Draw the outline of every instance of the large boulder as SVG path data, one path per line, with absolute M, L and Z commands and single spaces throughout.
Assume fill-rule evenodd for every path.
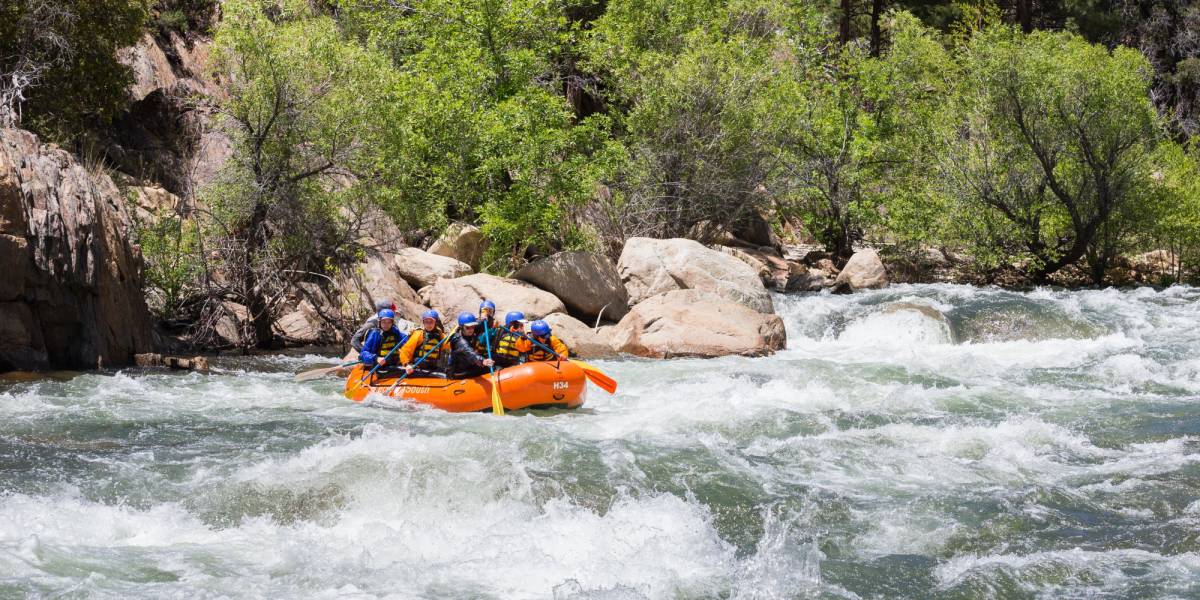
M 468 264 L 453 258 L 429 253 L 416 248 L 403 248 L 397 252 L 394 263 L 397 273 L 406 281 L 419 289 L 433 284 L 440 279 L 452 279 L 464 276 L 473 272 Z
M 571 350 L 572 354 L 584 359 L 613 358 L 617 354 L 612 348 L 610 342 L 611 332 L 604 329 L 598 331 L 591 328 L 582 322 L 564 313 L 553 313 L 542 318 L 551 326 L 553 334 L 563 340 Z
M 420 314 L 427 309 L 416 290 L 396 271 L 396 255 L 370 249 L 366 255 L 366 260 L 350 273 L 338 286 L 342 291 L 345 302 L 351 305 L 348 312 L 355 318 L 365 318 L 373 309 L 375 303 L 381 300 L 389 299 L 396 303 L 398 314 L 402 319 L 416 323 L 420 321 Z
M 702 290 L 675 290 L 652 297 L 636 305 L 614 328 L 611 343 L 614 350 L 639 356 L 658 358 L 683 357 L 714 357 L 728 355 L 761 356 L 785 348 L 786 332 L 782 319 L 776 315 L 767 315 Z
M 888 286 L 888 279 L 885 267 L 877 252 L 872 249 L 864 249 L 854 253 L 839 274 L 834 284 L 835 290 L 846 291 L 853 291 L 882 288 Z
M 490 244 L 477 227 L 465 223 L 457 222 L 449 225 L 443 234 L 429 247 L 428 251 L 432 254 L 453 258 L 468 265 L 474 270 L 478 270 L 483 256 Z
M 454 279 L 441 279 L 429 286 L 422 288 L 419 293 L 424 302 L 439 311 L 448 322 L 461 312 L 477 313 L 480 302 L 484 299 L 492 300 L 496 305 L 500 316 L 509 311 L 523 311 L 528 319 L 536 319 L 555 312 L 566 312 L 566 308 L 562 301 L 552 294 L 522 281 L 485 274 L 476 274 Z
M 0 371 L 19 369 L 89 368 L 130 364 L 135 354 L 152 350 L 152 322 L 142 291 L 141 254 L 130 238 L 131 219 L 122 194 L 106 174 L 92 174 L 72 156 L 54 146 L 44 145 L 31 132 L 0 128 L 0 266 L 5 269 L 0 289 Z
M 561 299 L 573 313 L 593 320 L 598 316 L 616 322 L 628 312 L 628 294 L 612 262 L 606 257 L 586 252 L 561 252 L 525 266 L 513 275 L 517 279 L 524 280 L 552 293 Z
M 635 305 L 656 295 L 675 290 L 688 289 L 702 290 L 743 305 L 761 313 L 774 313 L 771 295 L 763 284 L 757 270 L 736 257 L 710 249 L 693 240 L 671 239 L 631 238 L 626 244 L 616 267 L 628 293 L 631 304 Z

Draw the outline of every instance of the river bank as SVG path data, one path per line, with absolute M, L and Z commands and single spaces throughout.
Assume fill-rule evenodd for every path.
M 432 410 L 363 408 L 341 399 L 337 380 L 293 383 L 291 374 L 334 355 L 219 357 L 208 375 L 161 371 L 86 373 L 69 380 L 0 384 L 0 572 L 0 590 L 16 595 L 82 594 L 100 598 L 215 593 L 232 597 L 345 595 L 536 598 L 871 597 L 921 598 L 996 595 L 1187 597 L 1199 593 L 1200 553 L 1194 538 L 1200 438 L 1200 292 L 1195 289 L 1010 292 L 953 285 L 898 285 L 857 294 L 773 296 L 788 333 L 788 347 L 767 358 L 597 360 L 622 385 L 617 395 L 594 394 L 579 412 L 456 416 Z M 936 307 L 946 322 L 915 311 L 885 311 L 896 303 Z

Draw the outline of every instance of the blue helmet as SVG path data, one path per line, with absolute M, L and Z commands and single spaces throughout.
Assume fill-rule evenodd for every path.
M 439 313 L 435 310 L 427 310 L 422 315 L 422 320 L 428 319 L 432 319 L 436 321 L 440 321 L 440 317 Z
M 469 312 L 463 312 L 458 315 L 457 321 L 460 327 L 474 326 L 478 324 L 478 321 L 476 316 Z
M 379 320 L 386 319 L 395 319 L 395 312 L 389 308 L 386 308 L 379 311 L 377 315 Z
M 530 328 L 531 333 L 537 336 L 548 336 L 551 332 L 551 326 L 543 320 L 536 320 L 531 323 Z
M 507 327 L 511 326 L 514 322 L 523 321 L 525 317 L 523 312 L 516 311 L 508 312 L 505 318 L 505 326 Z
M 481 313 L 485 309 L 490 309 L 494 314 L 496 310 L 496 305 L 491 301 L 486 299 L 481 302 L 479 309 Z

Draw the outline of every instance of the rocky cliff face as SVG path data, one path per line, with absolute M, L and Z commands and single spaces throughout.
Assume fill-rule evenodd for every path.
M 140 253 L 129 237 L 130 218 L 119 190 L 107 175 L 93 175 L 71 155 L 51 145 L 44 145 L 31 132 L 0 128 L 0 372 L 13 369 L 90 368 L 128 364 L 136 353 L 151 350 L 151 319 L 143 297 Z

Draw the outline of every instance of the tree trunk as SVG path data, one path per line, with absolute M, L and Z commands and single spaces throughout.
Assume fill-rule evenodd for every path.
M 840 8 L 841 14 L 839 28 L 839 42 L 844 45 L 850 41 L 851 35 L 851 29 L 852 7 L 851 0 L 841 0 Z
M 883 0 L 872 0 L 870 27 L 870 56 L 879 58 L 881 50 L 881 36 L 880 21 L 883 10 Z
M 255 347 L 262 349 L 270 349 L 274 346 L 273 321 L 269 304 L 254 266 L 254 259 L 266 246 L 268 240 L 265 228 L 267 213 L 267 204 L 260 201 L 253 211 L 248 229 L 245 263 L 245 275 L 243 285 L 246 295 L 247 305 L 255 335 Z
M 1021 28 L 1024 33 L 1029 33 L 1033 31 L 1032 20 L 1032 0 L 1016 0 L 1016 12 L 1017 20 Z

